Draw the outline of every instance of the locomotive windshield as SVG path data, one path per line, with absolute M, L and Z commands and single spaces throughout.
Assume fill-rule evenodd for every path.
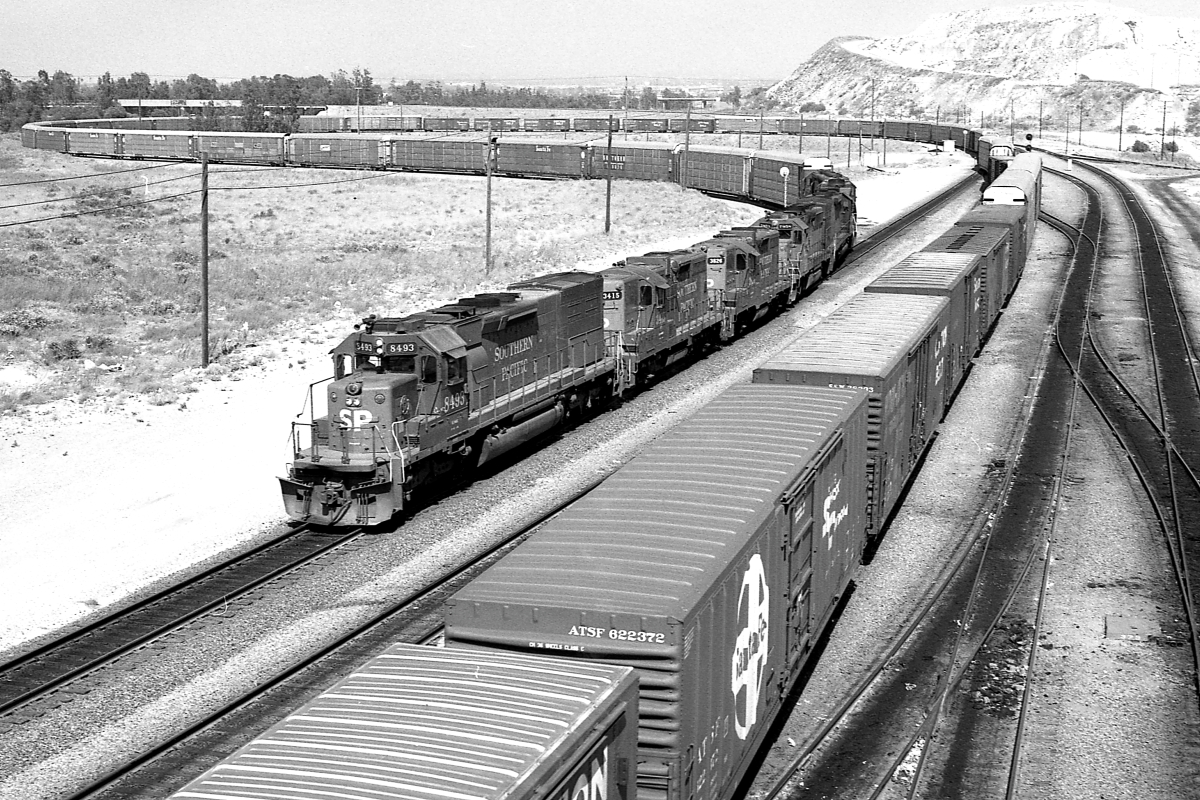
M 356 355 L 355 360 L 355 369 L 361 371 L 373 371 L 378 373 L 415 374 L 416 370 L 416 361 L 414 355 L 387 355 L 383 356 L 373 355 Z

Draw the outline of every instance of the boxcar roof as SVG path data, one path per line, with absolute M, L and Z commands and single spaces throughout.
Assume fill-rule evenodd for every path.
M 1007 220 L 997 218 L 994 222 L 973 217 L 970 221 L 963 220 L 961 224 L 953 227 L 925 247 L 921 252 L 958 252 L 985 255 L 990 253 L 1001 243 L 1008 239 L 1010 230 L 1015 218 Z M 1011 210 L 1005 213 L 1011 217 L 1013 212 Z M 1018 207 L 1008 207 L 1013 210 Z
M 977 265 L 981 259 L 980 255 L 968 253 L 919 252 L 909 255 L 869 285 L 867 291 L 884 290 L 888 291 L 905 290 L 929 294 L 948 292 L 958 285 Z
M 688 420 L 671 430 L 585 497 L 542 527 L 536 534 L 458 593 L 455 602 L 509 603 L 686 620 L 771 514 L 777 498 L 794 482 L 829 437 L 866 399 L 862 390 L 744 384 L 729 389 Z
M 863 293 L 811 328 L 755 371 L 755 380 L 768 373 L 784 371 L 817 372 L 858 375 L 885 378 L 904 362 L 912 348 L 920 342 L 936 324 L 938 317 L 949 301 L 943 297 L 882 293 Z
M 592 710 L 619 690 L 628 668 L 477 651 L 395 644 L 177 793 L 174 798 L 221 799 L 280 797 L 334 797 L 343 799 L 465 800 L 503 797 L 579 725 L 596 723 Z

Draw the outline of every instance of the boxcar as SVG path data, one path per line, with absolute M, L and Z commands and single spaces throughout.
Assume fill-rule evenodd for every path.
M 286 138 L 283 134 L 199 132 L 195 135 L 197 154 L 206 153 L 215 160 L 224 161 L 282 164 L 284 160 L 284 143 Z
M 800 199 L 808 190 L 804 178 L 804 167 L 805 159 L 803 155 L 771 151 L 757 151 L 753 159 L 751 171 L 749 196 L 757 202 L 778 206 L 786 206 Z M 788 170 L 786 177 L 781 173 L 784 169 Z
M 941 145 L 946 141 L 953 140 L 952 130 L 948 125 L 935 125 L 930 127 L 930 142 L 936 144 Z
M 1011 226 L 974 223 L 964 217 L 954 226 L 923 248 L 922 252 L 939 253 L 973 254 L 981 257 L 981 279 L 984 292 L 984 302 L 987 312 L 985 332 L 995 323 L 1005 303 L 1010 283 L 1010 254 L 1012 250 L 1012 231 Z
M 74 132 L 69 133 L 65 131 L 55 130 L 48 130 L 32 126 L 26 126 L 23 130 L 23 141 L 27 130 L 31 130 L 34 142 L 34 146 L 38 149 L 46 149 L 64 153 L 69 151 L 69 138 Z
M 557 177 L 571 177 L 580 178 L 589 175 L 587 143 L 525 138 L 502 138 L 497 139 L 495 150 L 495 168 L 497 172 L 528 176 L 535 175 Z
M 610 128 L 610 119 L 607 117 L 574 117 L 571 121 L 571 126 L 574 131 L 608 131 Z M 621 130 L 621 119 L 618 117 L 611 117 L 611 130 L 616 131 Z
M 462 117 L 426 117 L 423 121 L 423 130 L 432 131 L 470 131 L 475 129 L 470 118 Z
M 165 118 L 156 118 L 152 120 L 151 130 L 184 131 L 190 132 L 195 129 L 197 125 L 197 119 L 190 117 L 169 117 Z
M 692 188 L 723 195 L 746 197 L 750 194 L 750 177 L 752 157 L 749 151 L 737 148 L 693 145 L 685 152 L 679 148 L 678 156 L 683 185 L 687 188 Z
M 803 120 L 803 129 L 806 134 L 810 134 L 828 136 L 838 135 L 838 120 L 832 119 L 811 118 Z
M 288 162 L 306 166 L 332 166 L 366 168 L 382 168 L 390 165 L 390 149 L 385 141 L 373 136 L 348 133 L 344 134 L 298 134 L 288 137 Z
M 934 142 L 932 131 L 933 127 L 930 123 L 918 122 L 909 122 L 909 137 L 912 141 L 926 143 Z
M 172 797 L 247 800 L 271 797 L 373 798 L 377 800 L 411 800 L 415 798 L 478 798 L 482 800 L 555 800 L 573 796 L 579 786 L 611 800 L 633 800 L 637 689 L 631 668 L 583 662 L 566 671 L 557 659 L 395 644 L 186 786 Z
M 969 212 L 958 221 L 952 230 L 972 230 L 983 227 L 997 228 L 1006 231 L 1012 244 L 1012 251 L 1008 257 L 1004 275 L 1004 298 L 1010 296 L 1020 278 L 1031 247 L 1035 221 L 1024 206 L 1000 205 L 989 205 L 979 207 Z
M 99 155 L 117 155 L 121 153 L 120 143 L 120 133 L 110 129 L 106 130 L 102 129 L 77 128 L 69 131 L 66 152 L 74 154 Z
M 947 374 L 944 383 L 945 405 L 949 406 L 953 394 L 965 376 L 971 360 L 978 351 L 988 328 L 985 291 L 982 279 L 982 258 L 975 254 L 918 252 L 909 255 L 865 288 L 866 292 L 927 295 L 947 298 L 949 302 L 946 332 L 946 356 Z
M 481 130 L 490 131 L 494 133 L 511 132 L 518 132 L 522 130 L 522 119 L 515 117 L 505 117 L 503 118 L 488 118 L 476 119 L 474 123 L 477 129 Z
M 884 125 L 882 121 L 861 120 L 853 119 L 844 119 L 838 121 L 838 134 L 842 136 L 874 136 L 878 137 L 883 135 Z
M 22 147 L 33 149 L 37 149 L 37 135 L 39 131 L 39 126 L 27 123 L 21 127 Z
M 984 176 L 985 183 L 994 180 L 1004 170 L 1015 155 L 1014 145 L 1009 141 L 999 140 L 993 137 L 980 136 L 977 140 L 977 148 L 976 152 L 977 168 Z
M 550 118 L 525 119 L 526 128 L 539 132 L 565 132 L 571 130 L 571 120 L 567 118 L 550 117 Z
M 741 385 L 731 388 L 661 438 L 453 597 L 447 605 L 445 636 L 450 651 L 465 647 L 553 654 L 569 660 L 571 667 L 600 663 L 633 665 L 641 681 L 637 800 L 711 800 L 727 797 L 745 774 L 859 562 L 863 546 L 863 459 L 867 428 L 865 392 L 814 387 Z
M 131 158 L 143 157 L 163 159 L 192 159 L 196 156 L 194 136 L 190 133 L 163 130 L 159 132 L 140 132 L 130 131 L 122 134 L 123 140 L 123 153 Z
M 641 180 L 670 181 L 677 179 L 676 144 L 663 142 L 648 142 L 614 141 L 610 151 L 605 141 L 601 140 L 590 143 L 591 160 L 591 177 L 598 178 L 607 177 L 611 168 L 613 177 Z
M 635 116 L 631 117 L 626 117 L 623 121 L 623 130 L 627 132 L 665 132 L 669 130 L 669 120 L 665 117 L 644 117 Z
M 713 133 L 715 130 L 715 120 L 711 118 L 692 117 L 690 120 L 690 132 L 707 133 Z M 670 130 L 678 132 L 683 132 L 689 128 L 689 121 L 687 117 L 671 117 L 669 124 Z
M 308 133 L 335 132 L 343 129 L 343 119 L 339 117 L 325 116 L 301 116 L 298 120 L 298 131 L 301 133 Z
M 483 141 L 439 138 L 435 139 L 394 137 L 390 139 L 392 166 L 404 169 L 472 173 L 483 174 L 487 168 L 488 144 Z
M 756 116 L 750 117 L 728 116 L 719 116 L 715 118 L 714 132 L 719 133 L 758 133 L 760 129 L 765 133 L 779 133 L 778 119 L 767 119 Z
M 754 383 L 867 388 L 870 400 L 867 464 L 867 528 L 870 535 L 878 537 L 944 411 L 944 344 L 949 302 L 944 298 L 912 295 L 862 294 L 801 335 L 792 344 L 753 372 Z

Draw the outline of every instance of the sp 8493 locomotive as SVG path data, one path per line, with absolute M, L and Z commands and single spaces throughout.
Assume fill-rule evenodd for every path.
M 286 511 L 292 519 L 328 525 L 369 525 L 387 521 L 435 482 L 483 464 L 646 382 L 675 362 L 734 337 L 757 320 L 788 305 L 834 270 L 854 241 L 855 197 L 853 183 L 831 177 L 816 194 L 749 226 L 721 232 L 686 249 L 630 257 L 598 273 L 556 273 L 514 283 L 506 291 L 478 294 L 435 309 L 399 318 L 369 317 L 333 351 L 334 375 L 323 392 L 327 413 L 317 414 L 317 397 L 310 397 L 311 419 L 293 425 L 293 460 L 281 483 Z

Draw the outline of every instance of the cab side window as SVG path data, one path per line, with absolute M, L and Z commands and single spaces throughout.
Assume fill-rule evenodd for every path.
M 421 381 L 424 383 L 436 383 L 438 378 L 437 373 L 437 361 L 436 357 L 427 355 L 421 357 Z
M 461 383 L 465 380 L 466 374 L 466 369 L 465 358 L 455 358 L 448 356 L 446 357 L 447 373 L 447 384 L 454 384 Z

